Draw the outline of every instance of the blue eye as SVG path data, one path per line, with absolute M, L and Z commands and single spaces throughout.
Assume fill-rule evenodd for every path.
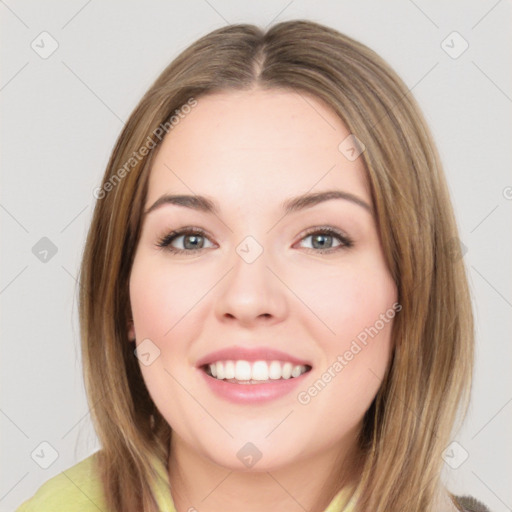
M 175 254 L 191 254 L 205 249 L 204 244 L 204 240 L 209 240 L 205 231 L 200 228 L 195 228 L 187 227 L 172 231 L 161 238 L 157 243 L 157 247 L 167 250 Z M 353 241 L 348 236 L 333 228 L 329 227 L 316 227 L 309 231 L 300 241 L 311 238 L 313 247 L 308 249 L 314 252 L 325 253 L 330 253 L 349 248 L 353 246 Z M 170 244 L 181 238 L 185 248 L 181 249 Z M 338 245 L 332 245 L 335 238 L 339 241 Z
M 314 252 L 327 253 L 336 252 L 336 251 L 352 247 L 354 241 L 346 235 L 333 228 L 327 227 L 318 227 L 311 230 L 301 239 L 301 241 L 311 237 Z M 332 246 L 333 239 L 337 239 L 340 243 L 336 246 Z M 319 250 L 314 250 L 319 246 Z M 317 247 L 314 247 L 316 243 Z
M 158 241 L 157 246 L 161 248 L 165 248 L 171 252 L 179 254 L 195 252 L 204 248 L 204 242 L 200 239 L 207 239 L 206 234 L 201 228 L 183 228 L 178 230 L 172 231 L 163 237 Z M 183 238 L 185 249 L 181 249 L 171 246 L 171 243 L 177 238 Z

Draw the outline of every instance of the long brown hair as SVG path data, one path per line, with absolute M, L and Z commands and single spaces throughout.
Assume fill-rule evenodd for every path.
M 393 354 L 381 386 L 364 419 L 359 445 L 364 457 L 357 490 L 359 497 L 355 511 L 433 512 L 444 486 L 441 481 L 442 453 L 465 416 L 469 402 L 474 352 L 473 318 L 466 273 L 457 235 L 458 231 L 440 159 L 432 137 L 412 94 L 388 64 L 371 49 L 331 28 L 304 19 L 275 24 L 266 31 L 249 24 L 230 25 L 209 33 L 182 52 L 159 76 L 132 113 L 118 139 L 105 172 L 85 246 L 81 268 L 79 305 L 84 375 L 93 422 L 102 447 L 98 459 L 107 504 L 114 512 L 157 511 L 151 485 L 154 478 L 151 462 L 153 456 L 168 464 L 171 429 L 155 406 L 145 386 L 127 331 L 131 317 L 128 287 L 130 272 L 140 233 L 151 162 L 161 142 L 162 128 L 182 106 L 213 92 L 255 88 L 282 89 L 313 95 L 326 102 L 367 149 L 361 155 L 368 175 L 379 233 L 388 266 L 396 283 L 401 310 L 393 324 Z

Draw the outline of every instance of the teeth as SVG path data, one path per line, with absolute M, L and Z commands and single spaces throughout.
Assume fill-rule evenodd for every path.
M 291 376 L 293 368 L 293 365 L 290 363 L 288 362 L 284 364 L 282 368 L 282 378 L 287 379 L 289 379 Z
M 230 379 L 235 378 L 235 365 L 233 361 L 226 361 L 226 362 L 224 366 L 225 376 L 226 379 Z M 215 366 L 217 365 L 213 365 L 211 366 Z
M 235 374 L 234 378 L 238 380 L 250 380 L 251 378 L 251 366 L 249 362 L 240 360 L 236 362 L 235 367 Z
M 282 372 L 282 370 L 281 365 L 279 361 L 272 361 L 269 367 L 269 378 L 275 380 L 281 378 Z
M 289 362 L 285 362 L 274 360 L 269 363 L 262 360 L 253 362 L 249 362 L 244 360 L 233 361 L 220 361 L 213 363 L 208 366 L 207 373 L 212 376 L 220 380 L 255 381 L 265 381 L 283 379 L 296 378 L 306 372 L 307 368 L 305 365 L 294 365 Z
M 267 363 L 264 361 L 257 361 L 253 363 L 252 368 L 251 376 L 253 380 L 263 381 L 265 380 L 269 380 L 269 369 Z M 241 363 L 241 360 L 237 364 Z M 242 380 L 247 380 L 246 378 Z
M 302 371 L 301 370 L 301 366 L 296 366 L 294 367 L 293 368 L 291 374 L 292 377 L 295 378 L 301 375 Z
M 216 364 L 216 374 L 217 372 L 216 378 L 220 380 L 223 380 L 225 377 L 225 372 L 224 370 L 225 368 L 223 364 Z

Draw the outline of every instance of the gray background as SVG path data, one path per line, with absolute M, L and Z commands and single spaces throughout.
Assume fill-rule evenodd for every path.
M 458 221 L 474 303 L 477 332 L 477 358 L 471 408 L 463 429 L 453 438 L 459 443 L 450 447 L 443 475 L 453 492 L 470 493 L 485 502 L 493 512 L 512 510 L 510 430 L 512 425 L 511 330 L 512 287 L 510 270 L 512 189 L 511 162 L 512 59 L 511 1 L 436 1 L 288 1 L 238 2 L 226 0 L 158 1 L 28 1 L 0 0 L 2 59 L 0 82 L 2 181 L 0 203 L 0 220 L 2 227 L 0 292 L 2 332 L 0 428 L 2 433 L 0 509 L 8 512 L 34 493 L 42 483 L 99 449 L 88 412 L 82 381 L 76 301 L 76 278 L 84 241 L 94 206 L 93 189 L 100 183 L 113 143 L 137 101 L 172 58 L 197 38 L 227 23 L 250 22 L 264 27 L 278 21 L 304 17 L 330 25 L 376 50 L 393 66 L 417 98 L 432 129 L 443 161 Z M 58 250 L 42 259 L 40 238 L 47 237 Z M 42 58 L 40 53 L 51 50 L 51 38 L 39 35 L 46 30 L 59 45 L 52 55 Z M 451 32 L 457 31 L 470 47 L 455 59 L 465 43 Z

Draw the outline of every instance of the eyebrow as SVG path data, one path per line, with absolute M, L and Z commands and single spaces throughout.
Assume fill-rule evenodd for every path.
M 338 199 L 349 201 L 362 207 L 372 214 L 373 212 L 372 207 L 367 203 L 353 194 L 339 190 L 330 190 L 321 192 L 305 194 L 291 198 L 285 201 L 280 205 L 282 210 L 286 214 L 306 209 L 329 200 Z M 219 210 L 214 201 L 204 196 L 196 195 L 173 195 L 165 194 L 155 201 L 153 205 L 144 212 L 145 215 L 166 204 L 172 204 L 211 214 L 218 215 Z

